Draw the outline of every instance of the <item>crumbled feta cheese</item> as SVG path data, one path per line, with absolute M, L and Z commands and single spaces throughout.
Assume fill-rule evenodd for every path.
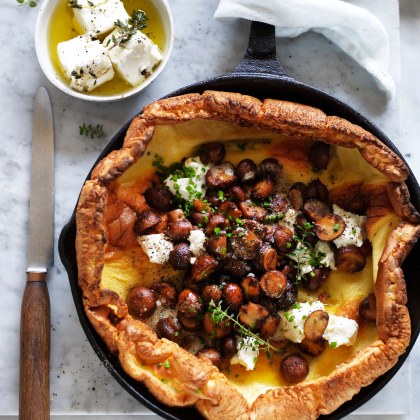
M 153 70 L 153 69 L 162 59 L 162 54 L 157 45 L 152 42 L 146 35 L 138 31 L 126 42 L 122 46 L 113 44 L 113 39 L 118 39 L 121 35 L 121 31 L 118 27 L 109 35 L 104 40 L 103 45 L 108 49 L 110 59 L 121 78 L 130 85 L 135 86 L 144 81 Z
M 344 222 L 346 223 L 346 227 L 342 234 L 338 238 L 333 241 L 335 245 L 339 248 L 349 245 L 354 245 L 358 247 L 362 246 L 363 242 L 365 238 L 364 228 L 364 224 L 366 220 L 366 216 L 360 216 L 350 212 L 345 211 L 338 206 L 334 204 L 333 207 L 333 212 L 343 218 Z
M 164 234 L 151 234 L 149 235 L 139 236 L 138 241 L 142 248 L 144 252 L 148 255 L 150 262 L 161 264 L 168 262 L 169 258 L 169 254 L 173 249 L 173 244 L 165 238 Z
M 63 70 L 70 81 L 70 87 L 78 91 L 84 92 L 88 92 L 96 88 L 114 77 L 114 71 L 106 49 L 102 46 L 98 40 L 94 40 L 87 36 L 78 36 L 68 41 L 62 42 L 57 45 L 57 51 L 59 60 Z
M 118 20 L 124 22 L 128 22 L 129 16 L 124 7 L 123 3 L 119 0 L 78 0 L 77 3 L 79 7 L 73 9 L 75 25 L 78 30 L 82 33 L 84 32 L 96 36 L 100 34 L 104 34 L 110 31 L 115 27 L 114 23 Z
M 316 243 L 315 248 L 315 252 L 319 255 L 320 253 L 326 255 L 318 262 L 325 267 L 330 267 L 333 271 L 337 269 L 335 265 L 334 253 L 330 246 L 328 242 L 320 240 Z
M 185 161 L 184 166 L 190 170 L 191 174 L 188 178 L 177 178 L 172 175 L 165 179 L 164 183 L 173 194 L 179 196 L 186 201 L 191 202 L 195 199 L 199 199 L 205 196 L 207 189 L 205 181 L 205 175 L 211 166 L 203 164 L 198 156 L 197 157 L 188 159 Z
M 297 303 L 293 309 L 285 312 L 279 312 L 281 316 L 281 321 L 280 328 L 282 329 L 283 335 L 285 338 L 295 343 L 300 343 L 304 338 L 304 325 L 305 321 L 309 314 L 317 310 L 324 310 L 324 304 L 318 300 L 313 302 Z
M 340 345 L 352 346 L 355 342 L 357 338 L 358 328 L 358 323 L 351 319 L 344 317 L 332 315 L 329 315 L 329 321 L 326 329 L 322 337 L 329 342 L 330 346 L 337 347 L 342 346 Z
M 296 303 L 294 309 L 284 312 L 278 312 L 281 316 L 280 330 L 282 337 L 287 339 L 295 343 L 300 343 L 304 338 L 304 325 L 305 321 L 310 314 L 317 310 L 324 310 L 324 304 L 318 300 L 313 302 Z M 357 337 L 358 325 L 356 321 L 344 317 L 333 315 L 329 315 L 329 322 L 323 336 L 333 348 L 343 345 L 349 346 L 353 345 Z
M 298 214 L 298 212 L 292 208 L 289 208 L 284 215 L 284 216 L 280 222 L 279 220 L 279 225 L 283 225 L 286 226 L 294 232 L 294 226 L 296 223 L 296 218 Z
M 237 337 L 237 353 L 232 357 L 230 362 L 232 365 L 239 364 L 245 367 L 247 371 L 254 369 L 258 359 L 259 347 L 257 343 L 255 338 L 251 337 L 247 337 L 243 338 L 241 337 Z
M 191 230 L 188 240 L 190 243 L 190 250 L 193 254 L 193 255 L 197 256 L 201 254 L 205 251 L 205 244 L 206 236 L 205 234 L 202 230 L 199 229 L 195 230 Z

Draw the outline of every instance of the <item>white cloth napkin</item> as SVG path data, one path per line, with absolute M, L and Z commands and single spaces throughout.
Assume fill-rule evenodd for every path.
M 395 85 L 393 79 L 387 71 L 390 53 L 389 39 L 383 24 L 371 13 L 364 9 L 340 0 L 221 0 L 214 16 L 219 19 L 234 18 L 241 18 L 268 23 L 276 26 L 276 35 L 282 37 L 295 37 L 310 30 L 322 34 L 337 45 L 370 73 L 373 75 L 380 89 L 384 90 L 389 100 L 395 94 Z

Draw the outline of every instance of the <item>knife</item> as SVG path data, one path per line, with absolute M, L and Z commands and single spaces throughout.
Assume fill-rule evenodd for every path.
M 50 364 L 50 304 L 48 291 L 46 283 L 47 271 L 53 262 L 54 226 L 54 142 L 53 119 L 50 99 L 47 90 L 41 86 L 38 91 L 35 99 L 32 132 L 32 147 L 31 184 L 29 210 L 29 232 L 27 262 L 28 263 L 26 284 L 22 301 L 21 312 L 20 341 L 20 377 L 19 400 L 19 420 L 39 420 L 50 419 L 50 391 L 49 386 Z

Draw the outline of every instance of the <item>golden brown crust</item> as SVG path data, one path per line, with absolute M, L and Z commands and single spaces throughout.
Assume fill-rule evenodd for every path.
M 410 201 L 410 194 L 406 185 L 404 182 L 391 182 L 387 184 L 387 190 L 390 201 L 396 213 L 403 219 L 411 223 L 416 224 L 420 223 L 420 215 Z
M 261 100 L 234 93 L 208 91 L 202 94 L 190 94 L 158 101 L 146 107 L 141 115 L 134 118 L 127 132 L 123 148 L 112 152 L 97 165 L 82 191 L 77 208 L 77 234 L 76 243 L 79 284 L 83 291 L 85 310 L 91 322 L 110 349 L 118 354 L 123 368 L 134 378 L 143 382 L 161 402 L 177 406 L 194 405 L 205 417 L 229 419 L 267 418 L 312 419 L 331 412 L 394 365 L 407 346 L 410 338 L 410 322 L 406 305 L 406 290 L 401 264 L 420 235 L 419 216 L 409 200 L 408 190 L 403 182 L 407 176 L 407 169 L 402 161 L 376 138 L 365 130 L 338 117 L 330 116 L 315 108 L 285 101 Z M 330 374 L 315 380 L 288 387 L 279 387 L 258 397 L 250 407 L 243 396 L 235 390 L 225 376 L 209 363 L 198 359 L 174 343 L 160 338 L 145 324 L 131 317 L 123 300 L 114 292 L 101 288 L 101 274 L 103 269 L 106 240 L 104 213 L 109 195 L 108 185 L 135 163 L 144 152 L 158 125 L 172 125 L 194 119 L 216 120 L 273 131 L 292 137 L 295 141 L 320 139 L 333 145 L 357 149 L 365 160 L 389 179 L 389 184 L 364 184 L 357 182 L 331 189 L 331 200 L 343 207 L 355 211 L 351 206 L 368 207 L 368 231 L 373 230 L 376 223 L 395 211 L 404 221 L 389 236 L 379 264 L 375 290 L 378 306 L 378 328 L 379 340 L 341 364 Z M 170 371 L 156 367 L 166 360 L 170 361 Z
M 401 267 L 404 260 L 416 242 L 420 234 L 420 226 L 403 222 L 395 228 L 389 237 L 379 263 L 377 279 L 375 286 L 375 293 L 377 297 L 377 319 L 378 337 L 389 345 L 395 355 L 401 354 L 409 342 L 411 333 L 410 328 L 410 321 L 408 311 L 406 307 L 407 298 L 406 289 L 403 272 Z

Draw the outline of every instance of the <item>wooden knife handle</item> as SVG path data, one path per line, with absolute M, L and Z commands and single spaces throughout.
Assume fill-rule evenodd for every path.
M 28 280 L 26 284 L 21 307 L 20 352 L 20 378 L 19 401 L 19 420 L 45 420 L 50 418 L 50 303 L 47 286 L 45 281 L 46 273 L 27 273 Z

